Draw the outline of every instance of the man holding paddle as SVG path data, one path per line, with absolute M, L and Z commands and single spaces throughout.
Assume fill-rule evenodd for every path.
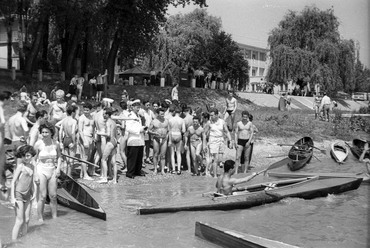
M 263 172 L 263 171 L 257 173 L 255 172 L 248 176 L 241 178 L 232 178 L 232 176 L 235 172 L 234 168 L 235 162 L 231 160 L 227 160 L 224 164 L 224 174 L 219 177 L 218 177 L 216 185 L 217 189 L 217 193 L 219 193 L 225 195 L 232 195 L 232 190 L 234 185 L 244 183 L 249 181 L 259 174 Z

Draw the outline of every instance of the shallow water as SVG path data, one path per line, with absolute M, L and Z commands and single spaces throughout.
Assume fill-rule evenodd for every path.
M 136 179 L 125 185 L 121 185 L 105 188 L 98 188 L 99 193 L 91 192 L 101 204 L 107 213 L 107 221 L 100 220 L 61 206 L 58 209 L 59 218 L 55 220 L 50 219 L 50 208 L 46 208 L 47 217 L 44 224 L 39 224 L 35 219 L 35 214 L 31 221 L 29 234 L 10 247 L 213 247 L 215 246 L 194 236 L 195 221 L 200 221 L 219 226 L 303 247 L 370 247 L 368 226 L 370 185 L 361 185 L 359 189 L 338 195 L 330 195 L 326 197 L 307 200 L 289 198 L 279 202 L 244 210 L 222 211 L 186 212 L 140 216 L 136 215 L 136 208 L 140 206 L 148 206 L 181 199 L 213 190 L 215 181 L 211 178 L 183 175 L 163 180 L 152 177 Z M 314 172 L 360 172 L 364 171 L 364 166 L 354 161 L 352 157 L 344 165 L 337 165 L 330 158 L 324 159 L 321 164 L 314 160 L 301 171 Z M 0 209 L 0 234 L 3 244 L 9 245 L 12 227 L 14 222 L 14 212 L 1 204 Z M 253 183 L 263 179 L 255 178 Z M 280 171 L 287 171 L 287 168 L 281 168 Z

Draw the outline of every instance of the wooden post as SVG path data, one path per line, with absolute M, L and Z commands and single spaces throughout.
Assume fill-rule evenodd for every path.
M 160 87 L 164 87 L 165 85 L 165 78 L 162 77 L 160 80 Z
M 38 81 L 41 82 L 42 82 L 42 69 L 39 69 L 38 72 Z
M 211 89 L 215 89 L 216 87 L 216 81 L 212 81 L 211 84 Z
M 12 67 L 12 69 L 11 76 L 13 81 L 17 80 L 16 79 L 16 71 L 15 67 Z
M 129 85 L 134 85 L 134 77 L 130 76 L 129 79 Z

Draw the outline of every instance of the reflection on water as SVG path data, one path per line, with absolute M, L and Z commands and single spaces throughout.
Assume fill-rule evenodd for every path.
M 324 198 L 317 198 L 312 200 L 292 199 L 285 199 L 280 202 L 244 210 L 222 211 L 190 212 L 137 216 L 135 209 L 140 206 L 151 206 L 180 199 L 213 190 L 215 181 L 211 178 L 182 176 L 175 180 L 167 181 L 153 181 L 142 184 L 99 189 L 99 193 L 92 192 L 107 213 L 107 221 L 102 221 L 66 208 L 59 206 L 59 218 L 55 220 L 50 219 L 50 214 L 43 224 L 39 224 L 33 217 L 30 224 L 30 233 L 13 247 L 214 247 L 213 245 L 194 236 L 195 221 L 200 221 L 255 235 L 264 237 L 303 247 L 367 247 L 368 227 L 368 205 L 370 185 L 362 185 L 358 190 L 338 195 L 330 195 Z M 337 165 L 329 160 L 320 164 L 313 162 L 302 171 L 312 172 L 316 171 L 359 172 L 363 171 L 362 165 L 349 161 L 343 165 Z M 9 243 L 11 230 L 14 222 L 14 214 L 12 210 L 0 205 L 0 236 L 4 243 Z M 46 211 L 51 212 L 47 206 Z

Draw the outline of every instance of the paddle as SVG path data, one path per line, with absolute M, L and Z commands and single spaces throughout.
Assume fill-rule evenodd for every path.
M 264 172 L 264 176 L 268 170 L 274 169 L 282 166 L 285 165 L 291 161 L 291 159 L 287 157 L 288 158 L 285 158 L 270 165 L 269 167 L 262 171 L 260 172 Z
M 294 144 L 284 144 L 274 143 L 270 143 L 271 145 L 286 146 L 294 146 Z M 308 145 L 309 146 L 316 149 L 320 151 L 321 153 L 326 154 L 326 150 L 325 149 L 321 149 L 317 147 Z
M 315 158 L 320 162 L 322 161 L 316 156 L 314 155 L 312 156 Z
M 68 155 L 64 153 L 62 153 L 63 156 L 79 161 L 83 163 L 85 163 L 92 166 L 96 167 L 100 167 L 97 165 L 82 159 Z

